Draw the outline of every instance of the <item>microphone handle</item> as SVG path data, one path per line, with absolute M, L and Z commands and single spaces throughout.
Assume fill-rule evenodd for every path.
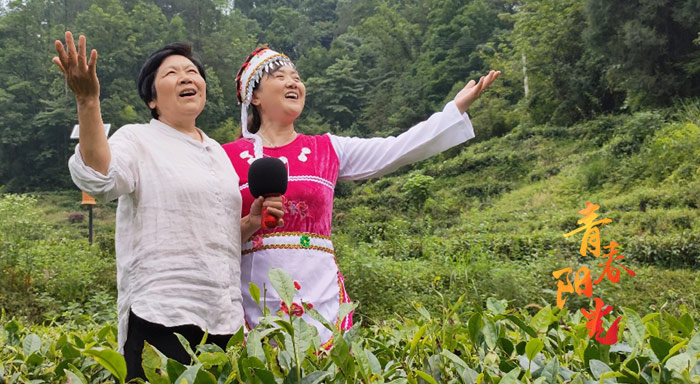
M 273 229 L 277 227 L 279 223 L 279 219 L 275 216 L 269 213 L 267 207 L 262 207 L 262 220 L 261 227 L 264 229 Z M 280 196 L 280 194 L 268 194 L 263 196 L 266 198 L 269 197 Z

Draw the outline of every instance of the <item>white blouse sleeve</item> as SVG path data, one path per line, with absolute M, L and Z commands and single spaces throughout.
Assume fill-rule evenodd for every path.
M 78 188 L 100 201 L 110 201 L 116 199 L 122 195 L 134 192 L 137 169 L 136 165 L 138 161 L 137 157 L 138 145 L 132 132 L 125 126 L 114 133 L 108 142 L 110 147 L 110 163 L 106 176 L 86 165 L 83 160 L 80 152 L 79 143 L 76 147 L 74 155 L 69 160 L 69 168 L 72 179 Z
M 332 144 L 340 161 L 339 174 L 339 180 L 352 180 L 363 179 L 380 176 L 391 172 L 405 165 L 423 160 L 464 142 L 474 137 L 473 128 L 467 114 L 460 114 L 453 100 L 444 107 L 443 111 L 435 113 L 426 120 L 418 124 L 396 137 L 374 138 L 341 137 L 329 134 Z

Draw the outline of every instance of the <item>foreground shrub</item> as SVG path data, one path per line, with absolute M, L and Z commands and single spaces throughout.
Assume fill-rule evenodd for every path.
M 36 206 L 36 199 L 25 195 L 3 195 L 0 199 L 0 267 L 3 271 L 3 277 L 0 281 L 0 306 L 10 314 L 28 317 L 32 320 L 41 320 L 46 311 L 55 311 L 69 302 L 85 303 L 101 291 L 114 292 L 115 281 L 114 260 L 106 257 L 96 248 L 90 247 L 86 241 L 76 241 L 64 232 L 54 229 L 43 220 L 42 214 Z
M 414 305 L 418 315 L 407 318 L 395 318 L 382 325 L 364 329 L 358 326 L 342 334 L 306 304 L 297 314 L 272 313 L 268 310 L 260 325 L 244 336 L 242 328 L 229 342 L 226 351 L 203 342 L 196 346 L 185 345 L 193 361 L 187 366 L 165 357 L 148 343 L 143 349 L 143 366 L 150 383 L 358 383 L 389 382 L 394 383 L 553 383 L 624 382 L 649 384 L 663 382 L 700 383 L 700 335 L 693 319 L 687 313 L 678 318 L 666 313 L 653 313 L 642 318 L 635 311 L 624 309 L 615 345 L 604 345 L 590 338 L 586 322 L 579 310 L 572 312 L 546 306 L 531 316 L 525 311 L 508 308 L 505 301 L 489 298 L 484 305 L 467 307 L 460 298 L 454 303 L 445 302 L 440 311 L 431 313 L 418 303 Z M 126 375 L 124 359 L 115 352 L 115 328 L 111 325 L 81 334 L 55 329 L 42 337 L 15 321 L 6 322 L 0 338 L 4 346 L 0 352 L 0 380 L 7 382 L 39 382 L 102 383 L 112 377 L 122 384 Z M 291 278 L 278 269 L 270 273 L 271 282 L 285 302 L 294 302 L 294 286 Z M 318 320 L 334 331 L 334 342 L 330 351 L 321 347 L 317 330 L 305 321 L 306 316 Z M 352 304 L 344 304 L 339 311 L 346 314 L 354 308 Z M 610 327 L 608 319 L 604 319 L 604 329 Z

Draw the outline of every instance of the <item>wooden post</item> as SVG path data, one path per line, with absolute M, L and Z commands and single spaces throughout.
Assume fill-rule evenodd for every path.
M 82 192 L 82 200 L 81 205 L 88 205 L 89 217 L 89 244 L 92 245 L 93 243 L 93 207 L 96 203 L 95 199 L 84 192 Z

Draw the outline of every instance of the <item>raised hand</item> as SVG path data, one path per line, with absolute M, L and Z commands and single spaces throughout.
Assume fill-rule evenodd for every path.
M 76 49 L 72 32 L 68 31 L 65 34 L 66 48 L 58 39 L 55 43 L 57 54 L 52 60 L 59 68 L 63 73 L 69 86 L 75 95 L 76 99 L 79 104 L 90 102 L 99 102 L 100 87 L 96 72 L 97 52 L 94 48 L 91 52 L 89 62 L 86 57 L 86 40 L 85 36 L 79 36 L 78 49 Z
M 467 84 L 455 97 L 455 102 L 460 112 L 464 113 L 476 99 L 478 99 L 481 95 L 495 80 L 502 72 L 491 70 L 487 75 L 480 78 L 478 83 L 471 79 Z

